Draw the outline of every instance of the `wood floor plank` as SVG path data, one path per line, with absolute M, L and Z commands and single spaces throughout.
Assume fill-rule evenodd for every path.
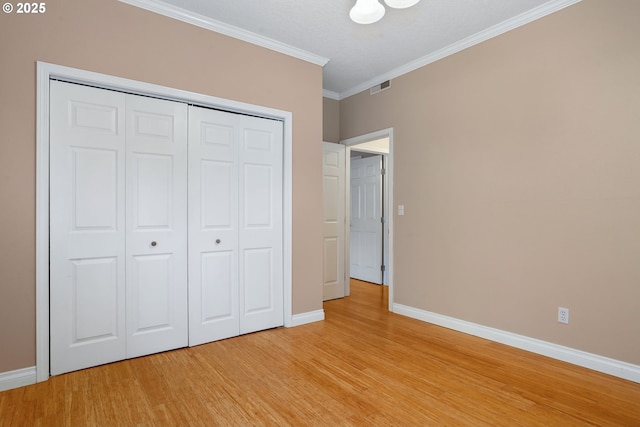
M 0 427 L 43 426 L 449 426 L 640 426 L 640 384 L 634 383 L 388 312 L 386 288 L 352 280 L 350 297 L 324 303 L 326 320 L 294 328 L 280 328 L 197 346 L 134 359 L 53 377 L 49 381 L 0 393 Z

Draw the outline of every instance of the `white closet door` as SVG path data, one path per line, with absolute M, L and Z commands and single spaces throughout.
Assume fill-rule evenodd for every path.
M 125 94 L 53 81 L 51 85 L 50 132 L 50 294 L 51 374 L 58 374 L 123 359 L 126 352 L 125 307 L 125 117 Z
M 187 105 L 66 83 L 51 82 L 50 190 L 51 194 L 50 221 L 50 294 L 51 374 L 57 374 L 188 345 L 187 299 Z
M 280 326 L 284 323 L 283 314 L 282 143 L 283 138 L 281 122 L 190 106 L 189 148 L 189 345 L 195 345 L 259 330 Z
M 189 341 L 191 346 L 239 335 L 238 286 L 238 207 L 237 130 L 235 126 L 235 115 L 219 111 L 190 106 L 189 113 Z
M 240 192 L 239 209 L 239 243 L 240 333 L 243 334 L 284 325 L 283 302 L 283 219 L 282 215 L 283 173 L 283 130 L 282 122 L 268 119 L 238 115 L 240 140 L 239 145 Z
M 127 94 L 126 103 L 126 181 L 127 191 L 126 214 L 127 234 L 126 238 L 127 358 L 188 346 L 187 283 L 187 104 Z

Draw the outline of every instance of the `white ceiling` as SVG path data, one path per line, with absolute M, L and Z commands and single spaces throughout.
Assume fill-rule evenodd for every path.
M 324 66 L 323 85 L 325 96 L 341 99 L 517 27 L 571 5 L 581 0 L 423 0 L 409 9 L 392 9 L 386 6 L 386 13 L 380 22 L 367 25 L 354 24 L 347 15 L 356 0 L 121 0 L 121 1 L 274 49 Z

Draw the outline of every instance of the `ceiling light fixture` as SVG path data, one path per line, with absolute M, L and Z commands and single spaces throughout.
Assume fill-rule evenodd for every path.
M 355 22 L 359 24 L 370 24 L 378 21 L 385 15 L 385 9 L 383 5 L 378 2 L 378 0 L 357 0 L 356 3 L 350 11 L 350 18 Z
M 418 3 L 421 0 L 384 0 L 387 5 L 392 8 L 401 9 L 407 8 L 412 6 Z
M 359 24 L 370 24 L 379 21 L 385 14 L 385 7 L 377 0 L 356 0 L 356 3 L 350 11 L 349 16 L 355 22 Z M 387 5 L 392 8 L 402 9 L 410 7 L 418 3 L 421 0 L 383 0 Z

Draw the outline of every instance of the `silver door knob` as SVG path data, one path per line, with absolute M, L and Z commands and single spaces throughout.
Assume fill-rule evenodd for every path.
M 220 239 L 216 239 L 215 243 L 218 244 L 222 243 L 221 242 L 221 240 Z
M 151 244 L 152 247 L 154 247 L 158 244 L 157 243 L 156 241 L 152 241 Z

